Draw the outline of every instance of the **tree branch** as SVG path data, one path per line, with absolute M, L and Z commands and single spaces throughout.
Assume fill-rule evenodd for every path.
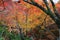
M 55 14 L 59 19 L 60 17 L 60 16 L 56 9 L 54 2 L 51 0 L 50 1 L 51 3 Z
M 30 2 L 23 0 L 26 2 L 39 8 L 44 12 L 47 13 L 47 10 L 40 5 L 35 2 L 31 0 L 31 2 Z
M 46 0 L 43 0 L 47 8 L 47 10 L 43 7 L 34 1 L 36 1 L 30 0 L 31 2 L 28 2 L 28 0 L 26 1 L 25 0 L 22 0 L 41 9 L 43 12 L 45 12 L 47 15 L 49 15 L 55 22 L 58 25 L 58 27 L 60 27 L 60 20 L 54 8 L 55 14 L 50 10 L 50 8 L 48 7 L 47 2 Z M 54 5 L 53 2 L 50 0 L 53 6 L 54 7 Z M 55 14 L 56 14 L 56 15 Z

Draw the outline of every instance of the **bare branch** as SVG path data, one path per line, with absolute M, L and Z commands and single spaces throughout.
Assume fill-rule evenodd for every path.
M 54 2 L 51 0 L 50 1 L 51 3 L 55 14 L 59 19 L 60 17 L 60 16 L 56 9 Z
M 47 8 L 47 12 L 48 11 L 51 13 L 53 13 L 49 7 L 49 5 L 47 1 L 48 0 L 43 0 L 43 1 L 45 4 Z
M 27 2 L 29 1 L 27 0 L 28 1 L 23 0 L 24 1 L 26 2 L 39 8 L 48 15 L 53 19 L 58 26 L 59 28 L 60 26 L 60 20 L 58 16 L 56 15 L 54 15 L 57 14 L 55 10 L 55 13 L 56 14 L 53 13 L 48 6 L 47 1 L 45 0 L 43 0 L 47 8 L 47 10 L 43 7 L 34 1 L 33 0 L 29 0 L 32 2 Z M 53 5 L 54 6 L 53 2 L 50 0 Z
M 55 21 L 55 17 L 57 17 L 51 12 L 49 11 L 51 10 L 47 10 L 43 7 L 37 3 L 31 0 L 31 2 L 30 2 L 23 0 L 26 2 L 39 8 L 48 15 Z
M 35 2 L 31 0 L 31 2 L 30 2 L 23 0 L 26 2 L 39 8 L 44 12 L 47 13 L 47 10 L 43 7 Z

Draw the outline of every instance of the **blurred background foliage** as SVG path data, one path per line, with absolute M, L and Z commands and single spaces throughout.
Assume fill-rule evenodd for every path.
M 57 35 L 59 32 L 58 31 L 57 25 L 55 23 L 52 19 L 41 10 L 40 9 L 21 0 L 20 2 L 13 2 L 11 0 L 8 1 L 8 0 L 4 0 L 4 6 L 1 7 L 4 8 L 5 5 L 5 10 L 1 12 L 0 12 L 0 23 L 2 24 L 0 25 L 0 40 L 22 40 L 20 34 L 19 34 L 20 30 L 18 29 L 17 28 L 21 27 L 21 28 L 23 32 L 22 33 L 25 33 L 22 35 L 24 37 L 25 40 L 32 40 L 30 39 L 31 38 L 31 35 L 35 35 L 33 36 L 34 38 L 39 38 L 35 40 L 38 40 L 40 37 L 39 35 L 44 34 L 43 36 L 45 36 L 46 37 L 46 35 L 48 35 L 47 37 L 48 39 L 45 40 L 49 40 L 49 39 L 52 39 L 53 40 L 54 39 L 53 37 L 55 37 L 55 36 L 52 36 L 52 34 L 50 33 L 47 30 L 45 30 L 45 27 L 48 28 L 51 32 L 53 32 L 54 35 L 59 36 Z M 47 9 L 44 3 L 43 3 L 43 1 L 39 1 L 40 2 L 36 1 L 40 5 Z M 60 6 L 59 5 L 60 5 L 60 3 L 59 2 L 56 4 L 56 7 L 59 13 L 60 13 Z M 53 12 L 52 6 L 49 1 L 49 6 L 51 7 L 51 9 Z M 49 38 L 48 36 L 52 37 L 52 38 Z M 41 25 L 41 28 L 40 28 L 40 25 Z M 28 35 L 25 37 L 25 35 Z M 46 19 L 44 20 L 44 19 Z M 40 30 L 40 29 L 42 29 Z M 43 32 L 41 33 L 41 32 Z M 1 4 L 2 5 L 2 4 Z M 5 26 L 4 25 L 5 25 Z M 48 34 L 49 34 L 49 35 Z M 33 38 L 32 39 L 33 39 Z

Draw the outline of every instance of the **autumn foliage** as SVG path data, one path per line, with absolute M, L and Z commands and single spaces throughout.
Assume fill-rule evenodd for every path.
M 46 36 L 47 40 L 51 39 L 54 40 L 54 37 L 59 35 L 55 33 L 57 32 L 58 34 L 58 27 L 57 26 L 50 16 L 45 13 L 40 9 L 35 6 L 32 5 L 25 2 L 21 0 L 19 1 L 5 0 L 4 1 L 4 2 L 1 0 L 0 3 L 0 23 L 7 26 L 9 31 L 12 32 L 13 30 L 17 32 L 14 33 L 17 33 L 21 30 L 18 28 L 22 28 L 22 33 L 23 31 L 24 35 L 28 35 L 26 36 L 31 37 L 32 36 L 33 38 L 32 34 L 33 36 L 34 34 L 34 40 L 39 40 L 40 38 L 39 34 L 40 36 L 42 34 L 44 37 L 45 38 Z M 46 9 L 47 9 L 46 6 L 42 0 L 35 0 L 36 4 L 37 3 Z M 58 4 L 55 4 L 58 12 L 60 13 L 60 5 L 59 7 L 60 3 L 56 3 Z M 44 29 L 47 28 L 56 36 L 54 36 L 49 32 L 47 32 L 49 31 Z M 51 4 L 49 2 L 49 5 L 52 11 L 54 12 Z M 59 15 L 60 15 L 60 14 L 59 13 Z M 22 35 L 22 34 L 21 33 L 21 35 Z M 50 36 L 50 37 L 49 38 L 49 36 Z
M 19 2 L 21 3 L 9 1 L 8 0 L 4 2 L 4 5 L 6 9 L 2 12 L 0 12 L 1 13 L 0 16 L 2 18 L 0 18 L 2 21 L 1 20 L 2 23 L 11 27 L 15 27 L 16 26 L 16 22 L 18 22 L 18 23 L 21 27 L 26 28 L 26 24 L 27 26 L 27 28 L 31 28 L 32 27 L 33 28 L 37 25 L 41 24 L 43 21 L 46 15 L 43 11 L 36 7 L 27 3 L 23 1 Z M 44 7 L 45 6 L 43 2 L 41 1 L 38 2 L 37 0 L 34 0 L 43 6 Z M 37 18 L 41 17 L 40 18 L 40 19 Z M 48 21 L 47 25 L 49 23 Z M 48 20 L 51 18 L 47 19 Z M 27 19 L 27 21 L 25 20 Z M 7 1 L 8 1 L 8 2 L 7 3 Z M 26 17 L 27 15 L 27 18 Z

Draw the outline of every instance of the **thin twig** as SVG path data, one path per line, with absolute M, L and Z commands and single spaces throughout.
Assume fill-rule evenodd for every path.
M 54 0 L 50 0 L 51 3 L 55 14 L 59 19 L 60 17 L 60 16 L 57 10 L 56 9 L 55 5 L 53 1 Z

